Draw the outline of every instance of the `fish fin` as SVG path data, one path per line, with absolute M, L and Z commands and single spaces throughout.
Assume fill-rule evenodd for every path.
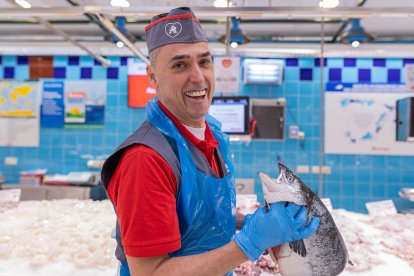
M 303 257 L 307 256 L 305 255 L 307 254 L 305 245 L 303 239 L 302 240 L 292 241 L 294 242 L 289 242 L 289 245 L 291 249 L 293 249 L 294 252 Z

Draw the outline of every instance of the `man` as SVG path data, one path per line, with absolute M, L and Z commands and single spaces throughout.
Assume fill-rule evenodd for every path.
M 117 213 L 117 257 L 121 262 L 120 275 L 223 275 L 248 259 L 255 260 L 268 248 L 290 241 L 307 237 L 316 231 L 319 221 L 316 217 L 306 227 L 306 208 L 292 204 L 274 204 L 267 213 L 262 207 L 244 220 L 241 230 L 236 234 L 235 190 L 233 166 L 229 158 L 227 136 L 220 131 L 218 122 L 207 114 L 214 92 L 214 70 L 207 40 L 199 21 L 189 8 L 179 8 L 154 17 L 150 25 L 146 27 L 146 37 L 151 65 L 147 66 L 147 74 L 152 85 L 156 90 L 158 98 L 149 102 L 146 109 L 147 119 L 134 134 L 127 138 L 107 160 L 102 170 L 102 179 Z M 239 223 L 244 219 L 241 215 L 237 215 Z

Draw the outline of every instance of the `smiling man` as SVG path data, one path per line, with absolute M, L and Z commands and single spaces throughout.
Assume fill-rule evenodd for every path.
M 151 64 L 147 66 L 147 74 L 152 85 L 156 89 L 157 97 L 148 103 L 146 108 L 147 118 L 134 134 L 128 137 L 105 162 L 101 175 L 102 181 L 114 206 L 117 216 L 116 238 L 117 242 L 116 256 L 120 262 L 119 275 L 222 275 L 228 273 L 235 267 L 248 259 L 256 260 L 265 249 L 293 240 L 307 237 L 317 229 L 318 221 L 312 221 L 308 226 L 304 226 L 307 218 L 305 208 L 293 204 L 273 205 L 267 213 L 263 207 L 247 218 L 236 213 L 234 170 L 229 157 L 228 138 L 220 129 L 220 124 L 207 114 L 214 92 L 214 70 L 207 40 L 200 23 L 190 8 L 176 8 L 167 13 L 155 16 L 146 28 L 146 38 Z M 235 235 L 236 225 L 240 227 L 243 221 L 243 228 Z

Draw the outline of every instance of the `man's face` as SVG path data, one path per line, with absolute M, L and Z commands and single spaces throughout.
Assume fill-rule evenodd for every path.
M 196 43 L 184 43 L 170 44 L 162 46 L 155 58 L 155 63 L 147 67 L 147 73 L 154 88 L 156 89 L 159 99 L 166 108 L 184 124 L 193 127 L 200 127 L 204 126 L 204 121 L 212 100 L 214 89 L 214 80 L 215 78 L 211 55 L 209 51 L 207 43 L 202 42 Z

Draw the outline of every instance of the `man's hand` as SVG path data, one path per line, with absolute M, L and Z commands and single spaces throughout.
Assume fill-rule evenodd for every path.
M 307 218 L 307 211 L 305 207 L 297 205 L 293 203 L 280 202 L 272 204 L 267 213 L 264 207 L 259 208 L 248 218 L 244 222 L 241 231 L 234 236 L 234 240 L 250 260 L 255 261 L 266 249 L 289 242 L 306 238 L 315 233 L 319 225 L 320 220 L 316 217 L 312 218 L 309 224 L 305 226 Z

